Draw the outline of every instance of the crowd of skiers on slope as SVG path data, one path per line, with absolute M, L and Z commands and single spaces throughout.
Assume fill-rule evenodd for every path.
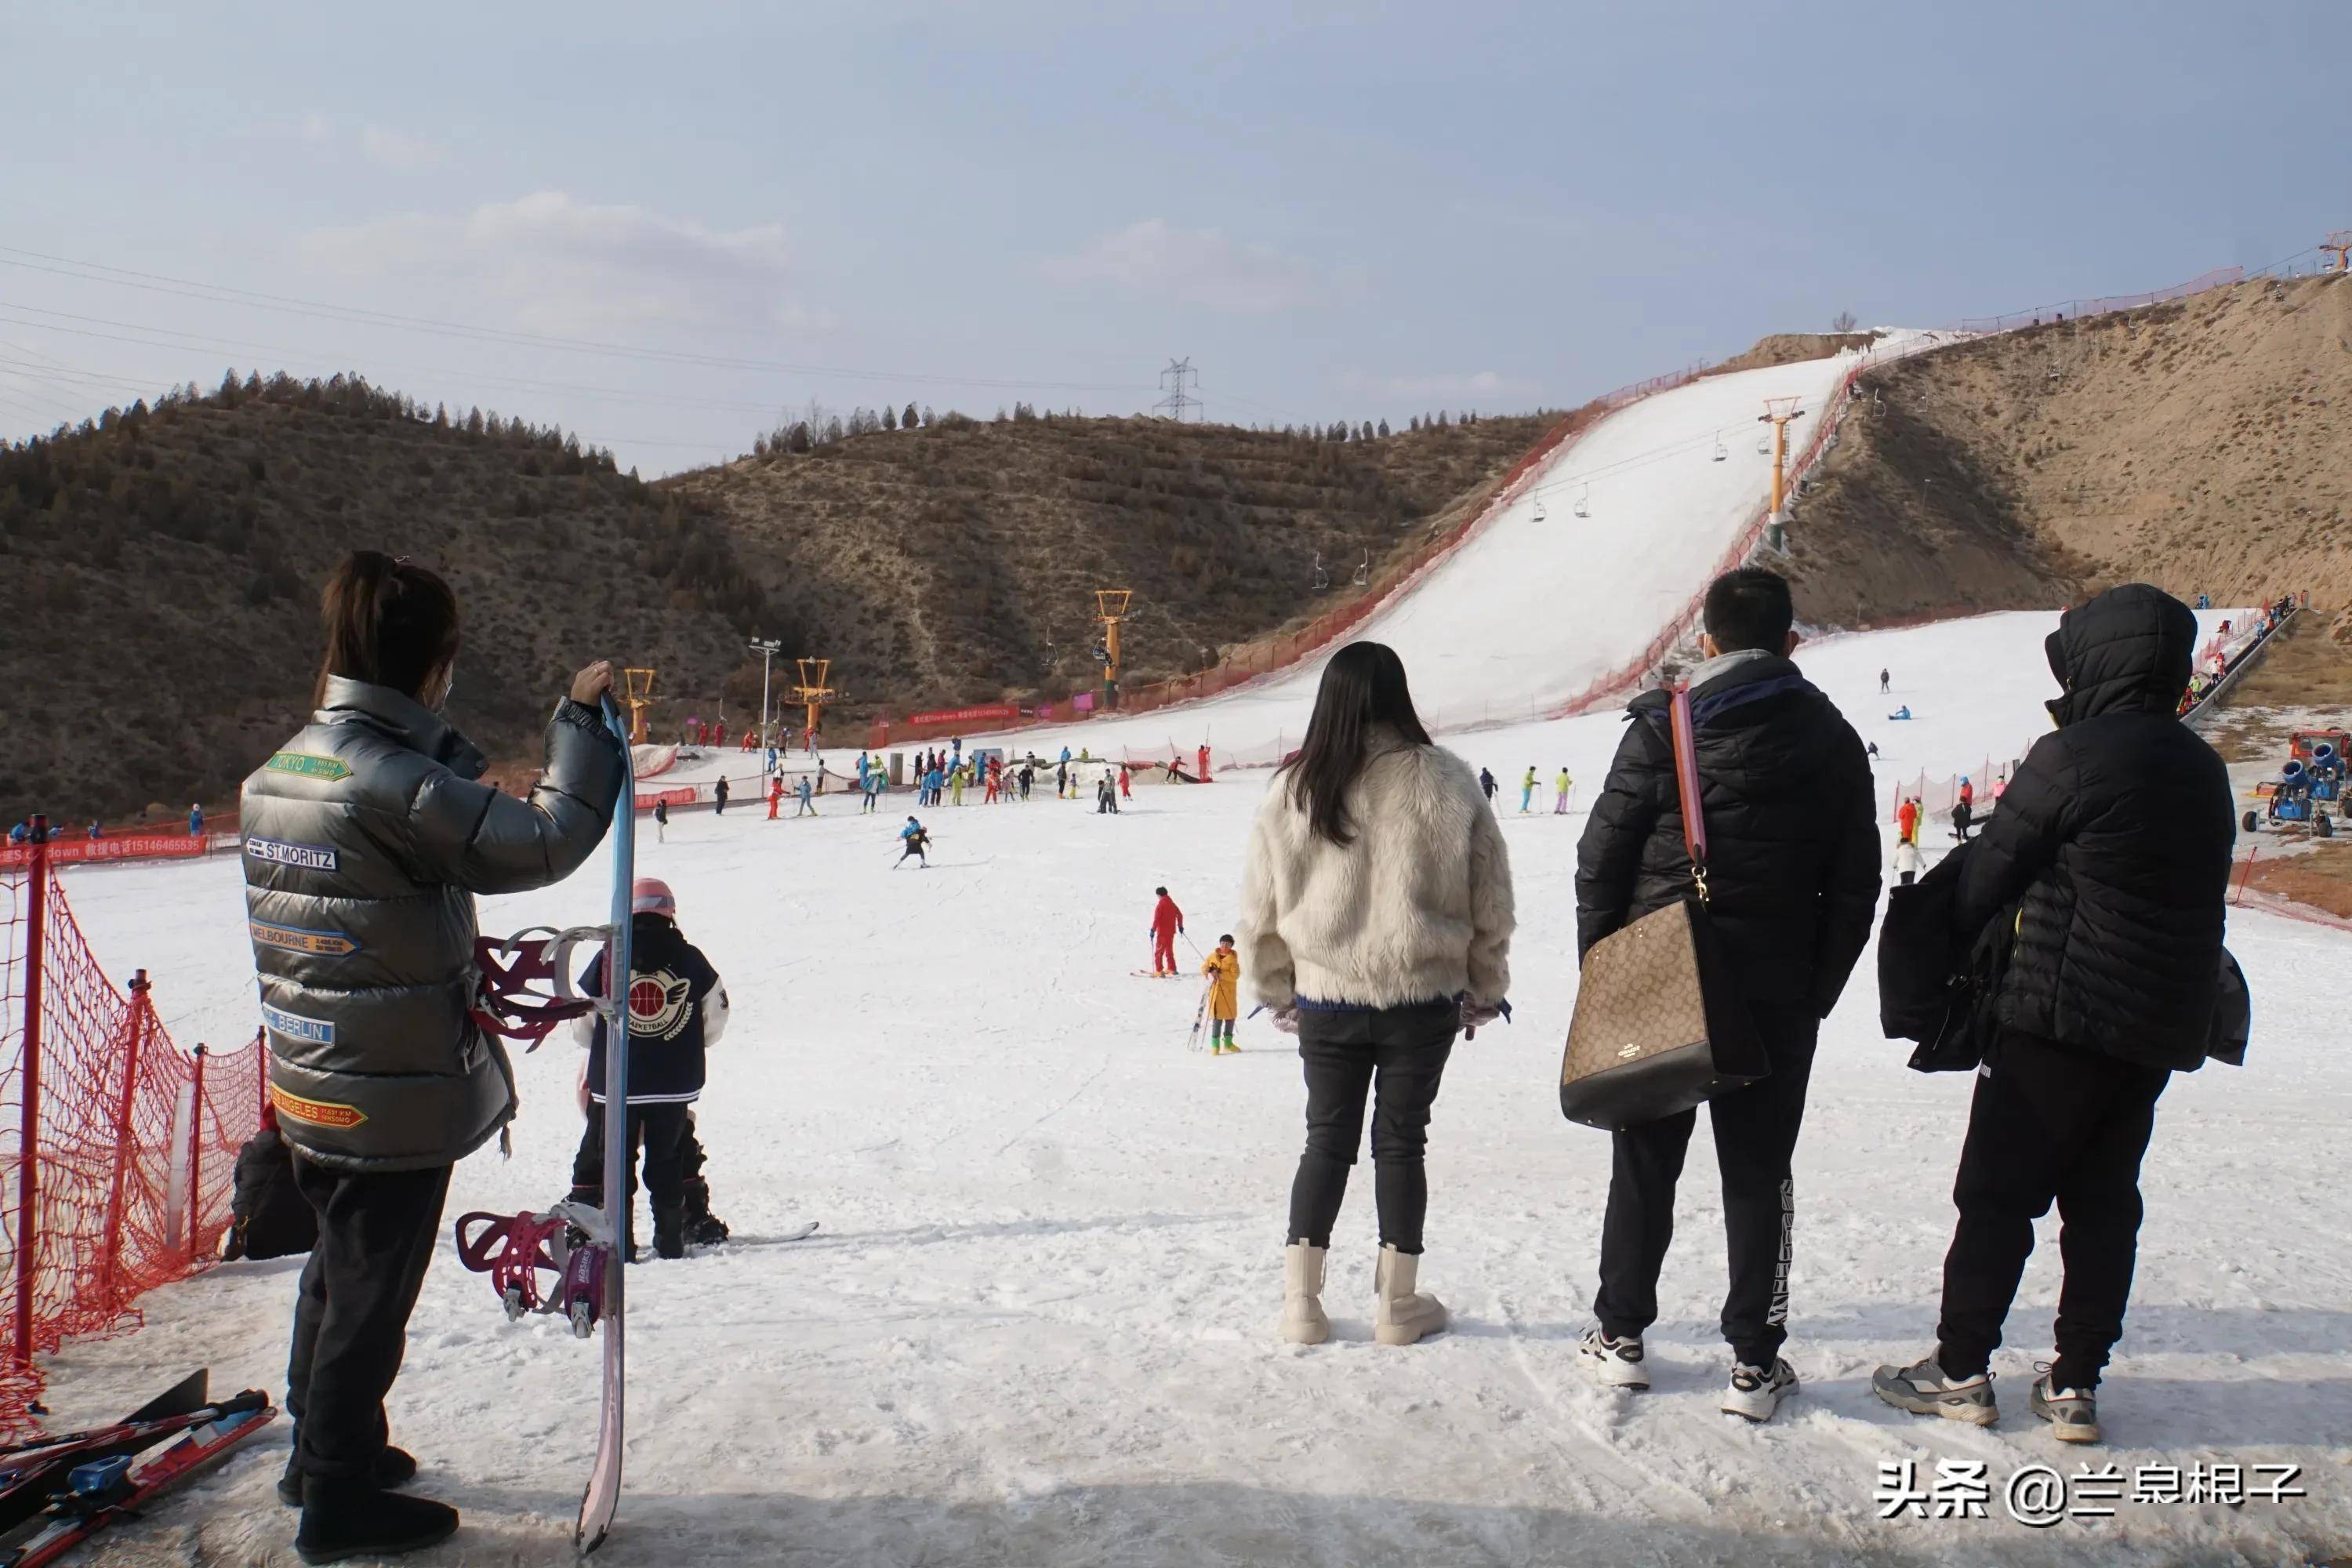
M 315 714 L 244 786 L 247 904 L 287 1175 L 317 1230 L 295 1300 L 286 1405 L 296 1434 L 279 1493 L 301 1510 L 297 1548 L 311 1563 L 412 1551 L 455 1532 L 457 1510 L 404 1492 L 416 1461 L 390 1442 L 384 1409 L 456 1162 L 499 1135 L 516 1112 L 505 1047 L 472 1021 L 474 897 L 549 886 L 587 860 L 616 810 L 625 759 L 597 710 L 614 676 L 604 661 L 577 673 L 546 726 L 544 773 L 525 799 L 482 784 L 483 756 L 440 716 L 462 649 L 457 601 L 441 577 L 415 563 L 362 551 L 331 575 Z M 2171 717 L 2195 631 L 2185 607 L 2151 588 L 2127 587 L 2072 612 L 2049 641 L 2059 727 L 2025 758 L 1989 829 L 1904 896 L 1933 900 L 1935 939 L 1895 959 L 1942 980 L 1956 951 L 1999 950 L 1935 1350 L 1874 1378 L 1879 1395 L 1907 1409 L 1983 1421 L 1994 1413 L 1990 1363 L 2040 1215 L 2056 1201 L 2069 1226 L 2056 1361 L 2030 1399 L 2069 1438 L 2095 1436 L 2095 1389 L 2122 1324 L 2140 1211 L 2136 1175 L 2166 1079 L 2202 1060 L 2216 1010 L 2231 801 L 2219 760 Z M 1271 785 L 1250 831 L 1236 937 L 1202 963 L 1226 1040 L 1242 976 L 1300 1047 L 1307 1135 L 1291 1191 L 1280 1333 L 1297 1343 L 1325 1340 L 1324 1259 L 1370 1112 L 1380 1237 L 1373 1337 L 1401 1346 L 1444 1328 L 1447 1310 L 1421 1286 L 1427 1125 L 1454 1039 L 1505 1012 L 1514 913 L 1508 854 L 1479 780 L 1422 727 L 1393 651 L 1360 642 L 1329 660 L 1303 748 Z M 1730 1281 L 1722 1321 L 1732 1363 L 1725 1408 L 1764 1420 L 1798 1385 L 1785 1359 L 1794 1203 L 1790 1175 L 1817 1032 L 1866 942 L 1880 889 L 1869 767 L 1860 740 L 1798 669 L 1786 584 L 1748 569 L 1719 579 L 1706 598 L 1706 658 L 1690 680 L 1697 772 L 1712 840 L 1712 920 L 1773 1070 L 1708 1105 L 1724 1183 Z M 634 1052 L 627 1085 L 605 1084 L 593 1037 L 585 1099 L 625 1092 L 652 1201 L 656 1252 L 681 1247 L 697 1215 L 692 1107 L 728 1013 L 724 984 L 682 932 L 670 889 L 649 878 L 633 888 L 631 1010 L 676 1050 Z M 1641 698 L 1580 843 L 1576 896 L 1581 950 L 1689 889 L 1663 691 Z M 1600 1240 L 1601 1286 L 1580 1352 L 1607 1383 L 1638 1388 L 1693 1111 L 1620 1132 Z M 1156 963 L 1173 968 L 1174 901 L 1152 921 Z M 598 1163 L 587 1117 L 575 1182 Z M 913 817 L 900 837 L 919 856 L 927 836 Z
M 2243 1010 L 2221 939 L 2232 804 L 2221 761 L 2174 717 L 2197 633 L 2188 607 L 2152 587 L 2131 584 L 2068 612 L 2047 642 L 2057 727 L 2021 760 L 1985 831 L 1892 897 L 1881 947 L 1881 994 L 1936 992 L 1973 955 L 1976 1008 L 1963 1038 L 1977 1083 L 1954 1191 L 1958 1214 L 1932 1349 L 1914 1363 L 1877 1369 L 1872 1388 L 1898 1409 L 1982 1424 L 1997 1418 L 1991 1362 L 2041 1216 L 2055 1203 L 2067 1226 L 2054 1357 L 2028 1389 L 2027 1405 L 2066 1441 L 2097 1440 L 2096 1389 L 2125 1319 L 2142 1208 L 2137 1175 L 2169 1075 L 2242 1054 Z M 1429 1116 L 1454 1040 L 1504 1006 L 1514 914 L 1508 858 L 1490 804 L 1494 783 L 1431 742 L 1414 712 L 1402 664 L 1384 646 L 1357 643 L 1330 660 L 1303 750 L 1266 794 L 1247 849 L 1238 957 L 1257 998 L 1299 1042 L 1307 1088 L 1306 1142 L 1292 1187 L 1280 1334 L 1297 1344 L 1326 1340 L 1326 1252 L 1370 1109 L 1380 1245 L 1374 1274 L 1373 1337 L 1405 1345 L 1446 1325 L 1446 1309 L 1421 1286 Z M 1791 1173 L 1819 1032 L 1869 939 L 1882 889 L 1873 780 L 1862 739 L 1800 669 L 1787 583 L 1752 567 L 1718 578 L 1705 598 L 1703 658 L 1685 686 L 1707 864 L 1707 921 L 1770 1070 L 1706 1101 L 1724 1198 L 1728 1281 L 1719 1325 L 1730 1352 L 1725 1411 L 1762 1422 L 1800 1387 L 1786 1358 L 1797 1206 Z M 1695 891 L 1664 689 L 1641 696 L 1578 847 L 1579 952 Z M 1647 1387 L 1646 1345 L 1696 1110 L 1613 1131 L 1612 1181 L 1599 1231 L 1599 1288 L 1577 1353 L 1608 1386 Z M 1916 854 L 1916 810 L 1902 836 Z

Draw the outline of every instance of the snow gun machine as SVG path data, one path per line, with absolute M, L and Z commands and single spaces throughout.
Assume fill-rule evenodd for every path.
M 2299 731 L 2290 736 L 2289 754 L 2277 780 L 2259 785 L 2255 795 L 2266 804 L 2261 811 L 2247 810 L 2241 824 L 2248 833 L 2257 832 L 2265 821 L 2276 827 L 2293 824 L 2321 838 L 2333 837 L 2336 826 L 2326 807 L 2343 800 L 2347 754 L 2352 752 L 2352 734 L 2343 731 Z

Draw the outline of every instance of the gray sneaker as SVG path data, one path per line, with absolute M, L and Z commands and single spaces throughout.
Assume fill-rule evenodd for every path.
M 2088 1390 L 2053 1390 L 2046 1372 L 2033 1382 L 2030 1394 L 2030 1406 L 2033 1414 L 2053 1425 L 2053 1435 L 2060 1442 L 2092 1444 L 2100 1442 L 2103 1434 L 2097 1418 L 2095 1392 Z
M 1979 1426 L 1995 1425 L 1999 1417 L 1990 1373 L 1958 1380 L 1946 1376 L 1934 1355 L 1908 1367 L 1879 1366 L 1872 1379 L 1873 1391 L 1888 1405 L 1914 1414 L 1931 1415 Z

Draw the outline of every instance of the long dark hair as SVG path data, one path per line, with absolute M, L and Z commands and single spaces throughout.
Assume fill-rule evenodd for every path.
M 457 602 L 446 581 L 428 568 L 376 552 L 354 551 L 328 578 L 320 600 L 327 641 L 315 700 L 323 701 L 326 679 L 335 676 L 390 688 L 422 700 L 427 681 L 454 664 L 460 644 Z
M 1344 806 L 1345 793 L 1362 769 L 1369 727 L 1385 724 L 1408 742 L 1423 746 L 1433 743 L 1413 707 L 1403 665 L 1393 649 L 1383 644 L 1361 641 L 1347 645 L 1332 656 L 1324 671 L 1302 749 L 1285 768 L 1285 785 L 1294 805 L 1307 812 L 1312 833 L 1338 846 L 1351 844 L 1355 830 Z

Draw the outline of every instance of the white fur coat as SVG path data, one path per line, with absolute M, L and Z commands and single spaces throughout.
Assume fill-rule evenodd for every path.
M 1276 1008 L 1298 1000 L 1384 1007 L 1469 994 L 1474 1001 L 1492 1004 L 1507 994 L 1514 902 L 1507 848 L 1471 767 L 1446 749 L 1412 745 L 1389 731 L 1374 731 L 1367 761 L 1346 802 L 1355 841 L 1342 847 L 1311 834 L 1307 812 L 1292 802 L 1287 775 L 1278 773 L 1257 814 L 1248 847 L 1236 937 L 1244 969 L 1259 1001 Z

